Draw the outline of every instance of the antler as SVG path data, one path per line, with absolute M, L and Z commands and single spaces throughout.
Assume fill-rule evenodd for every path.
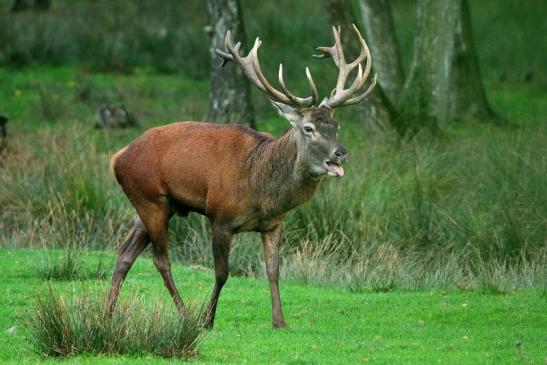
M 233 61 L 239 65 L 249 80 L 262 91 L 268 94 L 275 99 L 280 102 L 293 105 L 300 107 L 309 107 L 316 103 L 318 96 L 317 89 L 307 66 L 306 69 L 306 74 L 312 95 L 304 98 L 293 95 L 286 87 L 283 77 L 283 67 L 280 63 L 278 76 L 282 92 L 275 89 L 267 80 L 262 72 L 258 58 L 258 49 L 262 43 L 257 36 L 254 45 L 246 57 L 241 57 L 239 53 L 241 45 L 239 41 L 234 47 L 230 31 L 227 31 L 225 39 L 226 52 L 219 49 L 215 50 L 216 54 L 223 58 L 222 67 L 228 62 Z
M 376 84 L 377 76 L 374 75 L 370 85 L 367 90 L 358 96 L 354 96 L 364 85 L 368 78 L 371 69 L 372 63 L 370 51 L 359 31 L 354 24 L 353 29 L 361 45 L 361 51 L 359 56 L 351 63 L 346 63 L 340 39 L 341 29 L 333 27 L 333 31 L 335 43 L 332 47 L 319 47 L 316 49 L 323 54 L 313 56 L 317 58 L 324 58 L 331 57 L 336 65 L 339 69 L 339 73 L 335 89 L 333 89 L 329 97 L 324 99 L 320 104 L 333 108 L 340 106 L 345 106 L 355 104 L 365 99 L 372 91 Z M 352 70 L 358 67 L 357 74 L 352 84 L 348 89 L 344 89 L 348 77 Z M 366 60 L 365 70 L 363 71 L 361 63 Z

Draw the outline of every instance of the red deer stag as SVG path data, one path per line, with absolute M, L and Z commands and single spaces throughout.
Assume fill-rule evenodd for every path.
M 190 122 L 181 122 L 150 129 L 113 156 L 111 165 L 114 175 L 138 213 L 135 223 L 127 239 L 119 249 L 106 311 L 111 313 L 116 303 L 123 280 L 136 258 L 151 241 L 153 261 L 182 316 L 184 305 L 172 277 L 168 252 L 168 222 L 175 213 L 185 217 L 189 212 L 196 212 L 208 217 L 212 224 L 212 249 L 214 260 L 215 284 L 206 313 L 206 328 L 213 326 L 219 295 L 228 277 L 229 254 L 232 236 L 238 232 L 253 231 L 261 233 L 265 261 L 271 294 L 273 327 L 285 327 L 278 286 L 279 270 L 279 247 L 282 234 L 283 220 L 287 212 L 309 200 L 314 193 L 323 175 L 341 176 L 345 173 L 341 165 L 348 159 L 348 152 L 340 144 L 338 138 L 339 125 L 333 118 L 334 107 L 359 103 L 370 94 L 376 83 L 375 76 L 366 90 L 362 91 L 371 69 L 370 51 L 355 25 L 354 31 L 361 46 L 360 55 L 351 63 L 346 62 L 340 40 L 340 29 L 333 28 L 335 43 L 332 47 L 318 47 L 318 58 L 331 57 L 339 70 L 336 86 L 328 97 L 315 107 L 318 97 L 316 87 L 307 67 L 306 72 L 312 95 L 304 98 L 293 95 L 286 87 L 281 64 L 279 70 L 280 92 L 266 80 L 259 63 L 258 52 L 261 42 L 258 37 L 246 58 L 239 54 L 241 43 L 234 44 L 228 31 L 225 40 L 226 51 L 216 50 L 225 65 L 229 60 L 239 65 L 252 83 L 272 98 L 272 103 L 281 115 L 289 121 L 292 127 L 279 139 L 241 126 Z M 346 82 L 352 70 L 357 70 L 350 87 L 346 89 Z

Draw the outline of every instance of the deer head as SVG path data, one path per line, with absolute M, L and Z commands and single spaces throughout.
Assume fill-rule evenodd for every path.
M 276 89 L 268 82 L 261 69 L 258 57 L 258 50 L 261 44 L 260 38 L 256 38 L 254 45 L 246 57 L 241 57 L 240 52 L 241 43 L 233 44 L 230 31 L 226 33 L 225 41 L 226 51 L 217 49 L 216 53 L 223 59 L 222 67 L 230 60 L 239 65 L 248 79 L 259 89 L 271 97 L 271 102 L 280 114 L 291 123 L 301 162 L 314 175 L 342 176 L 345 172 L 341 166 L 348 159 L 348 151 L 340 144 L 338 136 L 339 124 L 333 117 L 335 107 L 355 104 L 365 99 L 372 91 L 376 83 L 376 76 L 373 77 L 367 89 L 359 95 L 368 79 L 372 63 L 369 49 L 357 28 L 353 24 L 353 29 L 361 46 L 360 55 L 351 63 L 346 62 L 340 39 L 341 28 L 332 27 L 335 43 L 332 47 L 317 47 L 321 54 L 313 57 L 320 58 L 332 58 L 339 71 L 336 87 L 332 91 L 328 97 L 323 99 L 317 108 L 314 104 L 318 101 L 318 92 L 308 67 L 306 67 L 306 74 L 311 93 L 309 97 L 298 97 L 291 93 L 286 86 L 283 76 L 283 65 L 279 66 L 278 78 L 281 91 Z M 353 70 L 357 70 L 351 86 L 345 88 L 348 77 Z M 364 70 L 361 63 L 367 61 Z

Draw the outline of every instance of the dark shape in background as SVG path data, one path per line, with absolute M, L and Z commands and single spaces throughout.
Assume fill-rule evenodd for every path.
M 14 1 L 11 7 L 11 12 L 19 12 L 29 10 L 45 11 L 49 9 L 51 5 L 51 0 L 14 0 Z
M 132 128 L 140 126 L 135 117 L 132 113 L 128 112 L 124 104 L 120 104 L 118 105 L 107 105 L 103 106 L 98 110 L 97 117 L 97 122 L 95 125 L 96 128 Z
M 6 148 L 7 144 L 7 128 L 6 124 L 8 123 L 8 118 L 0 115 L 0 152 L 1 152 Z

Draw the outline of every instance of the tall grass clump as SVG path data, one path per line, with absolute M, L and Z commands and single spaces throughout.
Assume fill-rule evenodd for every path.
M 104 263 L 103 261 L 104 251 L 101 251 L 98 261 L 94 265 L 90 265 L 86 259 L 88 251 L 74 245 L 70 245 L 62 249 L 46 249 L 43 255 L 42 263 L 38 266 L 37 270 L 38 276 L 46 280 L 69 281 L 73 280 L 104 279 L 107 275 L 104 269 Z
M 39 275 L 46 280 L 75 280 L 82 277 L 82 267 L 79 256 L 79 251 L 73 247 L 69 247 L 60 255 L 44 255 L 44 261 L 39 269 Z
M 187 359 L 197 354 L 199 344 L 203 339 L 203 320 L 200 308 L 189 306 L 183 319 L 176 313 L 165 308 L 157 302 L 151 309 L 145 309 L 137 297 L 120 304 L 111 317 L 105 314 L 104 303 L 88 296 L 70 300 L 51 290 L 40 297 L 23 321 L 28 330 L 28 339 L 36 353 L 51 357 L 67 357 L 81 354 L 108 355 L 128 355 L 132 356 L 149 355 Z

